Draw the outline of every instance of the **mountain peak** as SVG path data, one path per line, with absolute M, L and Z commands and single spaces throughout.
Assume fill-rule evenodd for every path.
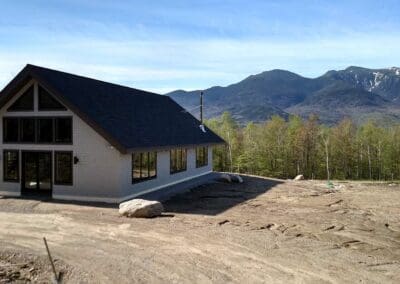
M 304 118 L 313 113 L 319 115 L 321 121 L 328 123 L 334 123 L 342 119 L 344 115 L 348 114 L 356 121 L 371 118 L 389 118 L 394 121 L 400 121 L 399 109 L 400 103 L 400 68 L 396 67 L 372 69 L 356 66 L 350 66 L 343 70 L 331 70 L 319 77 L 313 79 L 303 77 L 287 70 L 275 69 L 252 75 L 239 82 L 223 87 L 212 87 L 204 91 L 205 111 L 205 117 L 210 118 L 219 115 L 228 110 L 241 124 L 251 121 L 260 122 L 268 119 L 276 113 L 286 118 L 287 113 L 297 114 Z M 178 91 L 168 94 L 187 109 L 194 109 L 198 104 L 198 92 L 189 92 Z
M 356 66 L 350 66 L 345 69 L 343 70 L 346 71 L 358 71 L 362 70 L 363 71 L 368 70 L 367 68 Z
M 395 74 L 400 76 L 400 68 L 398 67 L 392 67 L 389 69 L 395 73 Z

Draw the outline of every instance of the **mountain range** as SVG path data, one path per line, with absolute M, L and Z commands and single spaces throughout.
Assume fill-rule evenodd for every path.
M 400 121 L 400 68 L 395 67 L 383 69 L 372 69 L 352 66 L 338 71 L 332 70 L 316 78 L 307 78 L 285 70 L 273 70 L 250 76 L 239 82 L 225 87 L 216 86 L 204 90 L 189 91 L 179 90 L 171 92 L 167 94 L 198 118 L 199 112 L 199 97 L 200 91 L 204 92 L 204 117 L 209 118 L 218 116 L 228 110 L 239 123 L 244 124 L 250 121 L 259 122 L 267 120 L 276 114 L 286 118 L 292 113 L 306 118 L 312 114 L 318 115 L 321 122 L 328 124 L 334 124 L 346 117 L 353 119 L 357 123 L 362 123 L 369 119 L 373 119 L 380 124 L 389 124 Z

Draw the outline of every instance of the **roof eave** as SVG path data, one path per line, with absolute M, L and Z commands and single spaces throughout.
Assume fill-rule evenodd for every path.
M 216 146 L 226 144 L 225 140 L 224 142 L 212 142 L 206 143 L 192 144 L 172 145 L 155 146 L 151 147 L 137 147 L 129 148 L 127 149 L 127 153 L 139 152 L 150 151 L 165 151 L 176 148 L 192 148 L 206 146 Z

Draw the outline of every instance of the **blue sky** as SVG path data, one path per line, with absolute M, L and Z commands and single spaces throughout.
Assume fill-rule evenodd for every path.
M 400 1 L 283 1 L 238 1 L 211 1 L 207 0 L 189 1 L 88 1 L 82 0 L 54 1 L 8 1 L 0 0 L 2 15 L 0 19 L 0 89 L 27 63 L 36 64 L 130 86 L 162 93 L 177 89 L 199 89 L 217 85 L 226 85 L 239 81 L 249 75 L 272 69 L 286 69 L 308 77 L 315 77 L 331 69 L 342 69 L 351 65 L 380 68 L 400 65 Z

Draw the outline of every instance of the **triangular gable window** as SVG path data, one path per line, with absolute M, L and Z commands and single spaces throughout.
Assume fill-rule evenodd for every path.
M 33 111 L 34 109 L 34 87 L 33 85 L 30 87 L 8 108 L 8 111 Z
M 67 109 L 50 94 L 46 91 L 43 87 L 39 86 L 39 92 L 38 109 L 41 111 L 50 111 L 61 110 L 65 110 Z

